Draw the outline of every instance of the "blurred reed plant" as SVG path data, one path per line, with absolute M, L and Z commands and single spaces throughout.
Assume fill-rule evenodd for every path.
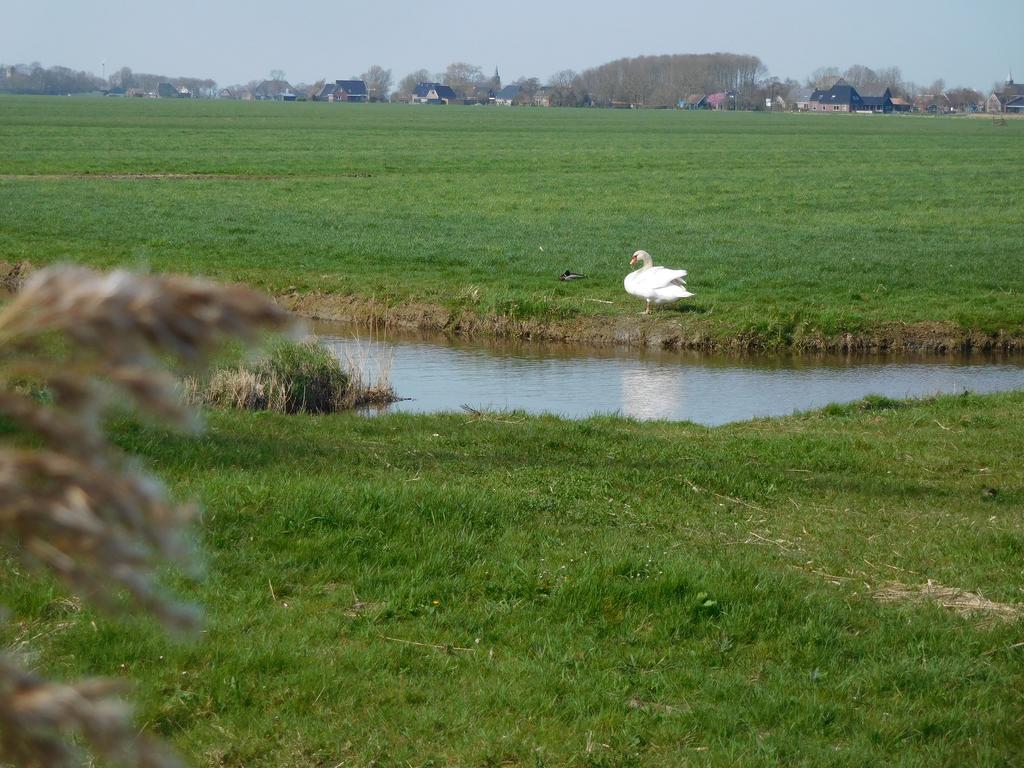
M 266 297 L 247 289 L 183 277 L 140 275 L 120 270 L 107 274 L 67 265 L 34 272 L 0 313 L 0 413 L 5 439 L 0 446 L 0 548 L 29 567 L 50 571 L 83 599 L 104 610 L 149 613 L 171 631 L 195 630 L 199 614 L 158 587 L 157 568 L 170 564 L 198 574 L 198 562 L 185 531 L 194 511 L 171 500 L 160 482 L 107 442 L 102 419 L 112 406 L 127 406 L 177 427 L 195 429 L 196 420 L 181 398 L 175 373 L 194 372 L 225 337 L 253 338 L 261 329 L 282 330 L 290 323 L 288 314 Z M 157 740 L 137 732 L 129 708 L 117 695 L 121 686 L 111 681 L 53 682 L 25 668 L 23 660 L 7 654 L 0 657 L 0 761 L 22 766 L 76 765 L 84 758 L 75 741 L 103 760 L 130 766 L 171 766 L 181 762 Z

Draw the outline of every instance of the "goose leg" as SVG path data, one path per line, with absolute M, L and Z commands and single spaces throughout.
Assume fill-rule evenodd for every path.
M 651 304 L 650 300 L 647 300 L 646 308 L 643 314 L 648 315 L 650 314 L 651 310 Z

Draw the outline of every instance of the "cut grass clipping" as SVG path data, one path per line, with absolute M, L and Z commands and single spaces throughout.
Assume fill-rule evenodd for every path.
M 381 405 L 393 402 L 396 398 L 385 373 L 377 382 L 366 382 L 357 364 L 351 360 L 343 363 L 316 340 L 310 339 L 300 342 L 280 340 L 272 345 L 265 356 L 235 366 L 216 370 L 205 383 L 193 378 L 186 381 L 186 394 L 191 403 L 219 407 L 258 411 L 267 410 L 282 413 L 332 413 L 369 405 Z

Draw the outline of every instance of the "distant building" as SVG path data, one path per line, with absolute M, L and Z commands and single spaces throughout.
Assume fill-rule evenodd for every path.
M 678 101 L 678 108 L 686 110 L 706 110 L 711 108 L 706 94 L 692 94 Z
M 891 95 L 891 91 L 887 86 L 880 95 L 862 95 L 862 109 L 868 111 L 887 114 L 892 112 L 894 107 Z
M 790 97 L 793 102 L 795 110 L 803 112 L 810 111 L 811 103 L 810 98 L 815 89 L 807 88 L 796 88 L 790 92 Z
M 454 103 L 458 100 L 458 96 L 451 87 L 440 83 L 432 82 L 421 82 L 416 87 L 413 94 L 412 101 L 417 103 L 436 104 L 445 104 Z
M 365 80 L 337 80 L 333 83 L 326 83 L 314 97 L 315 101 L 345 102 L 360 103 L 368 101 L 369 96 Z
M 521 86 L 516 84 L 511 84 L 505 86 L 495 94 L 495 103 L 500 106 L 512 106 L 514 102 L 518 97 L 521 90 Z
M 880 95 L 862 95 L 851 85 L 840 79 L 829 89 L 815 89 L 806 100 L 797 99 L 797 108 L 802 111 L 842 113 L 861 112 L 890 113 L 895 111 L 890 89 L 886 88 Z
M 986 112 L 1009 112 L 1019 114 L 1024 112 L 1024 106 L 1021 99 L 1024 95 L 1024 84 L 1018 84 L 1014 82 L 1012 72 L 1010 72 L 1001 92 L 993 92 L 986 100 L 984 106 Z
M 252 98 L 255 100 L 276 100 L 278 101 L 289 100 L 295 101 L 295 95 L 292 91 L 290 84 L 286 81 L 282 80 L 264 80 L 252 90 Z M 286 99 L 285 96 L 290 96 L 290 99 Z
M 160 98 L 181 98 L 180 94 L 175 86 L 170 83 L 164 82 L 158 83 L 157 92 L 157 96 Z
M 472 98 L 478 103 L 485 104 L 494 104 L 496 99 L 496 89 L 490 85 L 486 84 L 481 86 L 477 86 L 474 90 Z

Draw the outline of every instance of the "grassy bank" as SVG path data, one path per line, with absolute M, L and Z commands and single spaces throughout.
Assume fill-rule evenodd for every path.
M 149 626 L 114 624 L 78 610 L 47 587 L 4 576 L 4 591 L 30 621 L 7 631 L 59 673 L 100 673 L 139 679 L 143 720 L 208 766 L 463 765 L 1010 765 L 1024 750 L 1024 650 L 1020 646 L 1023 597 L 1024 395 L 948 397 L 911 405 L 875 399 L 775 421 L 761 420 L 719 428 L 601 418 L 572 422 L 507 414 L 379 417 L 209 413 L 207 434 L 195 441 L 129 423 L 117 425 L 118 441 L 143 455 L 181 494 L 205 499 L 201 535 L 210 570 L 200 587 L 180 586 L 208 610 L 209 628 L 196 645 L 170 644 Z M 927 582 L 980 594 L 1009 608 L 961 616 L 951 592 L 915 599 Z
M 658 335 L 704 346 L 801 347 L 801 340 L 906 337 L 910 347 L 948 338 L 1000 345 L 1024 338 L 1024 271 L 1017 232 L 1024 192 L 1004 175 L 1016 159 L 1024 123 L 906 117 L 721 114 L 637 111 L 401 107 L 395 105 L 265 104 L 6 98 L 0 111 L 0 261 L 67 260 L 189 272 L 245 282 L 280 294 L 351 296 L 413 315 L 454 317 L 456 325 L 500 332 L 525 322 L 585 337 L 607 320 L 622 324 L 626 339 L 643 334 L 639 302 L 625 295 L 621 283 L 631 251 L 643 246 L 661 262 L 688 268 L 696 298 L 679 309 L 662 311 Z M 569 267 L 588 279 L 562 284 L 555 277 Z

